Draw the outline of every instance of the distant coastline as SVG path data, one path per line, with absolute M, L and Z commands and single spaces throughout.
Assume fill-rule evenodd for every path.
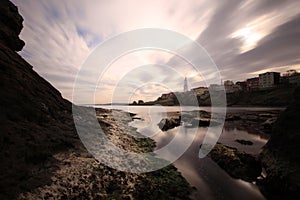
M 267 90 L 262 90 L 247 92 L 249 91 L 242 91 L 230 93 L 226 93 L 227 105 L 229 107 L 284 107 L 288 106 L 291 102 L 293 98 L 293 93 L 296 87 L 283 87 L 281 88 L 275 88 Z M 168 106 L 179 106 L 181 105 L 178 100 L 178 98 L 183 98 L 186 106 L 195 105 L 191 100 L 190 95 L 196 97 L 198 102 L 198 106 L 211 106 L 210 97 L 209 92 L 206 92 L 199 95 L 195 94 L 191 91 L 186 92 L 178 92 L 166 98 L 161 98 L 164 96 L 159 97 L 155 100 L 141 103 L 136 103 L 124 104 L 122 105 L 139 106 L 155 105 Z

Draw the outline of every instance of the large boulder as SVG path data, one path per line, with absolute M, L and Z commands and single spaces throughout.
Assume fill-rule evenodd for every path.
M 267 177 L 262 183 L 262 189 L 266 196 L 270 197 L 272 199 L 300 199 L 300 130 L 299 126 L 300 114 L 300 88 L 297 88 L 294 93 L 294 102 L 283 112 L 275 123 L 271 134 L 271 138 L 265 146 L 261 155 L 261 160 L 267 172 Z

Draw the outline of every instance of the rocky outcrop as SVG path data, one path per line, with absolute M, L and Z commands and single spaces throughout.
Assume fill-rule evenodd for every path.
M 294 95 L 294 101 L 280 116 L 276 122 L 271 133 L 271 138 L 265 146 L 261 155 L 261 160 L 266 170 L 267 176 L 265 180 L 261 183 L 262 189 L 266 196 L 272 199 L 300 199 L 300 134 L 299 130 L 300 108 L 300 88 L 296 88 Z
M 149 173 L 132 173 L 115 170 L 98 162 L 91 156 L 78 155 L 78 151 L 75 152 L 71 150 L 69 151 L 55 154 L 54 158 L 60 161 L 52 175 L 51 180 L 47 185 L 43 185 L 31 191 L 23 193 L 18 197 L 22 199 L 113 199 L 187 199 L 191 190 L 190 186 L 177 170 L 174 166 L 170 165 L 160 170 Z M 108 139 L 121 149 L 132 152 L 147 152 L 152 151 L 155 146 L 155 142 L 148 138 L 139 137 L 137 138 L 131 136 L 139 134 L 136 129 L 128 125 L 132 115 L 125 112 L 114 110 L 115 111 L 100 109 L 96 109 L 97 118 Z M 108 152 L 102 155 L 102 158 L 110 159 L 112 152 Z M 146 163 L 140 162 L 135 163 L 141 167 Z M 51 163 L 46 162 L 45 166 L 51 166 Z
M 181 125 L 181 123 L 180 118 L 165 118 L 163 119 L 158 123 L 158 127 L 163 131 L 168 131 L 166 130 L 172 129 Z
M 11 50 L 18 51 L 22 50 L 22 49 L 25 44 L 19 37 L 19 35 L 23 27 L 22 23 L 23 19 L 21 15 L 19 15 L 17 7 L 9 1 L 7 0 L 2 0 L 0 4 L 0 14 L 1 12 L 0 19 L 0 28 L 1 26 L 0 33 L 0 43 L 3 44 L 11 49 Z
M 232 130 L 236 128 L 236 129 L 246 131 L 253 134 L 266 135 L 264 134 L 269 133 L 272 129 L 274 122 L 282 111 L 281 110 L 277 110 L 273 109 L 275 110 L 265 111 L 251 111 L 237 112 L 227 113 L 224 126 L 228 130 Z
M 209 154 L 210 157 L 222 168 L 231 176 L 234 178 L 237 178 L 242 179 L 246 181 L 254 181 L 256 180 L 258 176 L 260 176 L 262 169 L 260 163 L 252 155 L 244 153 L 245 152 L 240 152 L 235 148 L 226 146 L 219 143 L 218 144 L 217 143 Z
M 61 94 L 49 83 L 39 76 L 26 61 L 23 60 L 15 51 L 21 50 L 24 44 L 18 37 L 22 27 L 22 18 L 18 13 L 17 8 L 10 2 L 6 0 L 2 0 L 0 4 L 1 17 L 0 34 L 0 111 L 0 157 L 1 161 L 0 172 L 0 198 L 3 199 L 13 198 L 22 192 L 31 190 L 38 186 L 49 183 L 51 175 L 56 168 L 57 160 L 52 157 L 55 153 L 64 151 L 71 148 L 83 148 L 75 131 L 71 111 L 71 103 L 62 98 Z M 47 162 L 52 163 L 48 167 L 44 167 Z
M 183 112 L 169 113 L 170 117 L 162 119 L 158 124 L 158 126 L 162 131 L 166 131 L 182 125 L 188 128 L 197 127 L 207 127 L 211 125 L 217 124 L 217 122 L 212 120 L 211 121 L 211 116 L 208 112 L 201 110 L 200 111 L 196 110 L 195 111 Z

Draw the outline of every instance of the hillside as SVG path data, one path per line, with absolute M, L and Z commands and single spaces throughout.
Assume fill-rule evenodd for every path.
M 286 87 L 284 88 L 276 88 L 268 90 L 260 91 L 256 91 L 248 92 L 244 91 L 226 94 L 227 106 L 255 106 L 278 107 L 285 107 L 290 104 L 293 98 L 293 93 L 296 87 Z M 179 105 L 178 97 L 185 100 L 183 101 L 189 105 L 195 105 L 195 102 L 191 102 L 188 100 L 196 97 L 191 98 L 192 94 L 189 91 L 187 96 L 184 92 L 176 92 L 177 98 L 175 97 L 164 99 L 159 98 L 155 101 L 147 102 L 142 105 L 152 105 L 157 104 L 165 106 L 175 106 Z M 196 96 L 200 106 L 210 106 L 211 103 L 209 93 L 201 95 L 202 96 Z
M 227 101 L 228 105 L 233 106 L 262 106 L 277 107 L 286 106 L 290 104 L 293 97 L 293 93 L 295 89 L 296 88 L 290 87 L 292 88 L 279 88 L 268 90 L 262 91 L 244 92 L 229 94 L 227 94 Z

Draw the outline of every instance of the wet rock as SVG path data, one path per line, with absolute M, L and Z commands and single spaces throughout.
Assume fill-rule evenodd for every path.
M 206 127 L 210 125 L 210 120 L 211 122 L 210 118 L 195 118 L 191 120 L 191 124 L 195 127 L 199 126 L 200 127 Z
M 231 114 L 227 114 L 225 121 L 236 121 L 241 120 L 241 117 L 237 115 Z
M 215 145 L 215 146 L 209 154 L 210 157 L 223 169 L 231 176 L 234 178 L 237 178 L 252 182 L 256 180 L 257 178 L 261 173 L 262 169 L 260 163 L 251 155 L 244 152 L 240 152 L 235 148 L 229 147 L 219 143 Z
M 253 142 L 251 141 L 240 139 L 236 139 L 235 141 L 241 144 L 246 145 L 253 145 Z
M 271 131 L 273 126 L 277 119 L 276 117 L 273 117 L 266 120 L 266 121 L 262 123 L 262 125 L 266 131 Z
M 166 130 L 172 129 L 176 127 L 181 125 L 181 122 L 179 118 L 178 119 L 176 118 L 166 118 L 162 119 L 158 124 L 158 127 L 163 131 L 168 131 Z

